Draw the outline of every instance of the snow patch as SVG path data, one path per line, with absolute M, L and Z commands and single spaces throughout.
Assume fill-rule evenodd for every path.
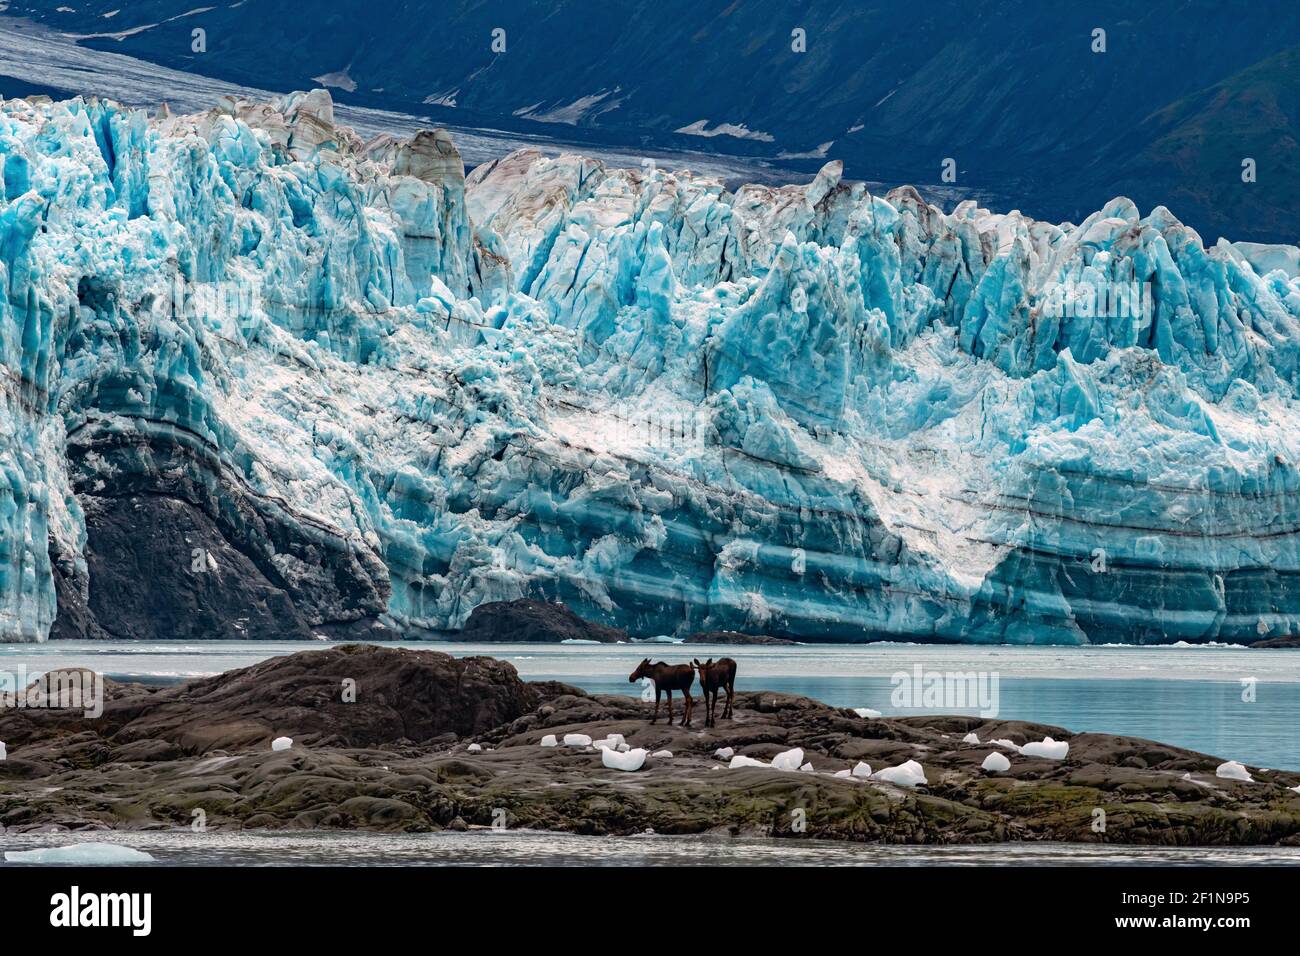
M 702 119 L 683 127 L 679 128 L 674 132 L 689 135 L 710 138 L 722 135 L 743 139 L 765 142 L 774 142 L 774 137 L 769 133 L 751 130 L 744 124 L 721 123 L 711 129 L 707 128 L 710 122 L 706 119 Z

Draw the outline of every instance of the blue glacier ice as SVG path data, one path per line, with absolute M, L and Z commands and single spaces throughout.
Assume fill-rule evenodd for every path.
M 1078 224 L 1051 224 L 962 204 L 946 214 L 906 187 L 873 196 L 830 162 L 808 186 L 727 188 L 709 177 L 524 150 L 466 172 L 445 131 L 366 141 L 334 122 L 329 96 L 319 89 L 266 104 L 224 100 L 202 115 L 149 114 L 101 101 L 7 100 L 0 109 L 0 367 L 0 636 L 9 641 L 63 637 L 257 637 L 399 633 L 415 637 L 460 626 L 481 602 L 540 596 L 641 636 L 722 627 L 845 641 L 889 638 L 1031 643 L 1242 641 L 1300 632 L 1300 249 L 1223 241 L 1209 248 L 1162 206 L 1145 215 L 1121 197 Z

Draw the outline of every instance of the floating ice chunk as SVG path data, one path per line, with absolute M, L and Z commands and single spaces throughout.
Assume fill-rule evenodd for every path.
M 990 741 L 991 744 L 1003 747 L 1017 752 L 1021 752 L 1021 746 L 1007 739 L 1000 738 Z
M 980 766 L 984 771 L 992 773 L 1001 773 L 1010 769 L 1010 762 L 1008 758 L 1001 753 L 995 751 L 988 754 Z
M 967 744 L 979 745 L 980 743 L 978 736 L 973 732 L 972 732 L 965 735 L 962 739 L 962 743 Z
M 7 752 L 5 743 L 2 741 L 0 741 L 0 760 L 7 760 Z
M 919 785 L 925 784 L 926 780 L 922 766 L 916 760 L 909 760 L 898 766 L 884 769 L 874 774 L 874 779 L 892 783 L 897 786 L 910 788 Z
M 276 752 L 288 750 L 292 747 L 293 741 L 291 737 L 284 736 L 273 739 L 272 746 L 272 750 Z
M 804 751 L 800 748 L 793 749 L 783 752 L 774 757 L 770 765 L 773 769 L 785 771 L 796 771 L 804 761 Z
M 860 761 L 849 771 L 844 772 L 856 778 L 864 779 L 871 778 L 872 770 L 869 764 L 865 762 Z
M 1220 778 L 1237 780 L 1248 782 L 1254 782 L 1253 778 L 1245 766 L 1237 761 L 1230 760 L 1219 765 L 1216 769 L 1216 776 Z
M 474 753 L 479 753 L 483 749 L 480 744 L 476 743 L 471 743 L 467 748 L 467 752 Z
M 644 764 L 648 752 L 642 748 L 632 749 L 624 753 L 608 748 L 601 748 L 602 765 L 607 768 L 630 772 L 640 770 Z
M 670 750 L 662 749 L 652 753 L 651 756 L 657 758 L 670 759 L 674 756 Z
M 148 853 L 128 847 L 98 842 L 85 842 L 67 846 L 43 848 L 25 851 L 5 851 L 4 858 L 7 863 L 105 865 L 113 865 L 154 862 L 154 857 Z
M 554 747 L 558 746 L 557 736 L 553 734 L 548 734 L 543 737 L 540 742 L 540 746 L 545 747 Z
M 750 767 L 756 767 L 769 768 L 769 765 L 758 760 L 741 755 L 736 755 L 731 758 L 729 765 L 729 769 L 734 769 Z
M 878 718 L 883 715 L 880 711 L 868 708 L 854 708 L 854 712 L 860 717 L 870 719 Z
M 604 738 L 594 741 L 593 745 L 599 749 L 603 749 L 624 750 L 627 746 L 623 735 L 619 734 L 609 734 Z
M 566 746 L 574 746 L 583 747 L 592 745 L 592 739 L 589 735 L 577 733 L 569 733 L 564 736 L 563 743 Z
M 730 747 L 726 747 L 724 748 L 719 748 L 715 751 L 714 756 L 728 761 L 734 754 L 734 749 Z
M 811 762 L 807 762 L 799 767 L 800 772 L 814 772 L 815 769 Z
M 1068 755 L 1069 743 L 1064 741 L 1058 742 L 1049 736 L 1038 742 L 1028 742 L 1020 748 L 1020 752 L 1026 756 L 1033 756 L 1056 760 L 1064 759 Z
M 835 772 L 833 776 L 839 778 L 851 778 L 851 771 L 846 769 L 839 771 Z
M 1297 787 L 1288 788 L 1291 790 L 1295 792 L 1300 793 L 1300 785 L 1295 786 Z

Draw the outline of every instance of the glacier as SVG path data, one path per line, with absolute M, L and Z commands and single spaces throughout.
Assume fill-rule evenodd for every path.
M 0 636 L 5 640 L 432 636 L 461 626 L 479 603 L 525 597 L 553 600 L 640 636 L 708 629 L 759 631 L 834 642 L 878 639 L 1029 643 L 1246 642 L 1300 632 L 1300 249 L 1202 238 L 1160 206 L 1145 214 L 1120 197 L 1078 224 L 1051 224 L 962 202 L 947 214 L 907 186 L 874 196 L 829 162 L 808 185 L 726 187 L 705 175 L 522 150 L 466 171 L 445 131 L 365 140 L 335 121 L 328 93 L 314 89 L 262 104 L 227 97 L 202 114 L 150 113 L 95 99 L 13 99 L 0 104 L 0 403 Z

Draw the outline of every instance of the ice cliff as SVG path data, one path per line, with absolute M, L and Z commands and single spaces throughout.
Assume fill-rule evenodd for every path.
M 98 101 L 7 100 L 0 109 L 0 368 L 0 634 L 5 639 L 361 636 L 458 628 L 478 603 L 524 596 L 561 600 L 587 616 L 643 634 L 705 628 L 757 630 L 844 641 L 884 637 L 995 642 L 1248 641 L 1300 630 L 1300 265 L 1300 249 L 1221 241 L 1211 249 L 1169 212 L 1116 199 L 1080 224 L 1055 225 L 963 204 L 947 215 L 906 187 L 873 197 L 829 163 L 809 186 L 725 188 L 706 177 L 521 151 L 466 174 L 446 132 L 365 141 L 334 123 L 328 96 L 317 90 L 268 105 L 226 101 L 203 115 L 152 115 Z

